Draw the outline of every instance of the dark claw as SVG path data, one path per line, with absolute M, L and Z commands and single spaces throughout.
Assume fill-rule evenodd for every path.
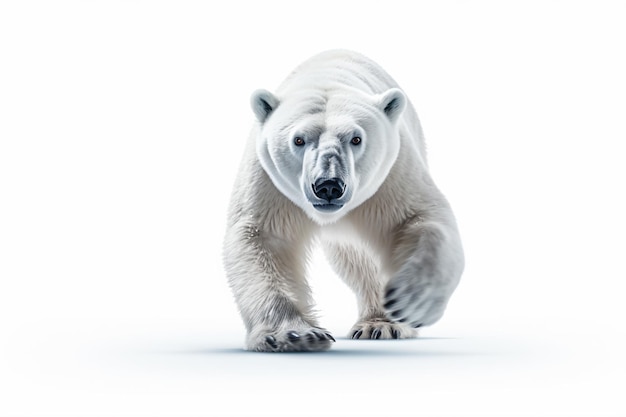
M 363 331 L 361 330 L 356 331 L 353 335 L 352 338 L 353 339 L 360 339 L 358 338 L 362 335 Z
M 402 323 L 407 322 L 408 320 L 407 318 L 403 317 L 404 318 L 399 318 L 398 321 Z
M 308 333 L 306 336 L 308 341 L 312 343 L 317 341 L 317 339 L 316 335 L 312 333 Z
M 417 324 L 412 324 L 412 327 L 417 328 L 421 327 L 423 324 L 424 323 L 419 323 Z
M 396 289 L 397 288 L 390 288 L 386 291 L 385 295 L 385 299 L 388 299 L 395 293 Z
M 327 339 L 325 335 L 325 334 L 322 333 L 317 331 L 312 331 L 311 333 L 315 335 L 315 338 L 316 336 L 318 340 L 325 340 Z
M 265 340 L 272 348 L 276 348 L 278 347 L 276 341 L 276 340 L 273 336 L 269 335 L 267 336 L 266 336 Z
M 291 331 L 287 333 L 287 336 L 290 341 L 295 342 L 300 340 L 300 336 L 297 332 L 293 331 Z
M 399 333 L 396 329 L 393 329 L 392 331 L 392 335 L 393 339 L 399 339 L 400 334 Z
M 329 333 L 325 333 L 326 337 L 334 342 L 336 342 L 336 341 L 333 336 Z
M 397 300 L 395 299 L 393 299 L 388 301 L 384 304 L 384 308 L 387 309 L 388 309 L 397 303 Z
M 374 329 L 371 334 L 371 339 L 379 339 L 381 335 L 381 333 L 380 329 Z
M 397 311 L 392 311 L 391 314 L 392 317 L 397 318 L 400 316 L 401 312 L 400 310 L 395 310 Z

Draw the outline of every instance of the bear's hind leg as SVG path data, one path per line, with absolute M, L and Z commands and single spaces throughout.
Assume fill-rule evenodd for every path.
M 394 323 L 387 318 L 383 304 L 384 287 L 386 280 L 380 276 L 380 268 L 373 258 L 362 250 L 350 245 L 326 242 L 323 246 L 326 257 L 335 271 L 356 294 L 359 312 L 359 318 L 348 334 L 349 339 L 398 339 L 413 338 L 417 336 L 416 330 L 402 323 Z

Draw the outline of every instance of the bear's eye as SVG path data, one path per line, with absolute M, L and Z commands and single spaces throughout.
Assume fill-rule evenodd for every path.
M 305 143 L 304 139 L 301 137 L 295 137 L 294 140 L 294 144 L 297 146 L 303 146 Z
M 361 143 L 362 139 L 359 137 L 353 137 L 350 142 L 353 145 L 359 145 Z

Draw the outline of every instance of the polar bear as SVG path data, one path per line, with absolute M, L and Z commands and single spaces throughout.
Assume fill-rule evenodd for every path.
M 464 257 L 457 225 L 449 204 L 429 175 L 422 131 L 415 110 L 395 81 L 375 62 L 355 52 L 335 50 L 316 55 L 296 68 L 274 93 L 259 89 L 251 95 L 251 107 L 257 119 L 249 138 L 231 198 L 224 247 L 224 264 L 230 286 L 247 330 L 246 350 L 267 352 L 318 351 L 329 349 L 335 340 L 330 332 L 320 326 L 313 312 L 313 299 L 305 278 L 307 259 L 314 244 L 319 243 L 333 268 L 356 294 L 358 305 L 358 319 L 348 336 L 353 339 L 399 339 L 417 337 L 416 328 L 432 324 L 441 318 L 464 269 Z

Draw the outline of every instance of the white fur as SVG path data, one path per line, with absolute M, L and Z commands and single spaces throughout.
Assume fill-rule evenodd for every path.
M 332 336 L 319 326 L 312 312 L 313 301 L 305 277 L 307 257 L 313 243 L 321 241 L 329 262 L 355 292 L 359 306 L 359 318 L 349 335 L 354 338 L 403 338 L 416 336 L 415 327 L 432 324 L 440 318 L 460 278 L 464 264 L 462 247 L 452 211 L 428 173 L 423 136 L 419 122 L 412 105 L 390 76 L 371 60 L 350 51 L 329 51 L 311 58 L 296 69 L 273 94 L 266 90 L 254 91 L 250 101 L 258 121 L 251 133 L 232 197 L 224 248 L 224 258 L 227 275 L 248 332 L 246 347 L 251 350 L 264 351 L 322 350 L 330 348 Z

